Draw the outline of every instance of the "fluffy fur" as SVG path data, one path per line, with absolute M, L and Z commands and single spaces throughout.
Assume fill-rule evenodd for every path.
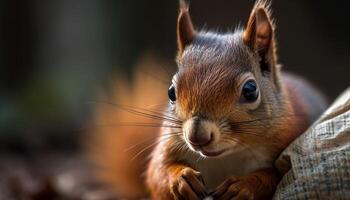
M 197 32 L 192 24 L 187 4 L 182 0 L 178 22 L 178 39 L 179 49 L 177 57 L 178 71 L 173 78 L 173 85 L 176 91 L 176 102 L 169 103 L 164 113 L 157 113 L 163 120 L 159 130 L 141 131 L 140 127 L 123 129 L 99 129 L 100 134 L 96 136 L 101 148 L 94 151 L 95 159 L 100 166 L 104 166 L 100 171 L 105 179 L 115 184 L 122 196 L 130 198 L 137 198 L 146 194 L 146 188 L 153 199 L 175 199 L 184 197 L 188 199 L 204 198 L 207 194 L 219 198 L 229 197 L 262 199 L 271 198 L 280 176 L 274 169 L 274 161 L 279 154 L 292 140 L 303 132 L 307 127 L 324 109 L 325 104 L 318 92 L 299 78 L 281 73 L 276 54 L 275 28 L 271 15 L 270 3 L 259 0 L 255 4 L 245 29 L 238 29 L 232 33 L 220 34 L 209 32 Z M 184 132 L 186 128 L 185 123 L 198 116 L 207 122 L 202 130 L 214 128 L 213 140 L 205 146 L 193 146 Z M 152 104 L 157 104 L 161 100 L 156 97 L 161 93 L 167 90 L 154 83 L 148 85 L 140 81 L 144 76 L 140 74 L 135 87 L 140 89 L 133 92 L 128 102 L 152 96 Z M 242 100 L 242 86 L 249 79 L 255 80 L 259 90 L 259 99 L 253 103 L 247 103 Z M 150 143 L 141 143 L 132 154 L 144 153 L 142 158 L 129 162 L 134 156 L 121 150 L 150 137 Z M 97 115 L 104 119 L 126 120 L 123 114 L 117 113 L 113 115 Z M 214 156 L 203 156 L 207 152 L 224 152 Z M 116 95 L 129 97 L 129 95 L 118 91 Z M 149 163 L 145 156 L 150 158 Z M 311 102 L 317 100 L 317 104 Z
M 87 153 L 89 157 L 95 165 L 95 175 L 108 185 L 115 189 L 117 195 L 123 197 L 128 197 L 128 199 L 138 199 L 149 196 L 147 190 L 144 184 L 145 180 L 145 172 L 150 158 L 149 157 L 153 149 L 155 142 L 159 136 L 159 120 L 133 113 L 128 109 L 144 113 L 143 110 L 132 108 L 141 108 L 158 112 L 162 112 L 167 102 L 166 91 L 169 85 L 162 83 L 163 79 L 159 80 L 154 77 L 170 78 L 167 72 L 161 67 L 170 65 L 170 64 L 150 54 L 148 54 L 141 58 L 135 68 L 135 73 L 133 77 L 133 84 L 130 84 L 121 77 L 117 77 L 112 84 L 113 87 L 108 96 L 106 93 L 101 94 L 95 104 L 95 112 L 92 126 L 95 127 L 88 132 L 90 132 L 88 141 L 84 141 L 87 145 Z

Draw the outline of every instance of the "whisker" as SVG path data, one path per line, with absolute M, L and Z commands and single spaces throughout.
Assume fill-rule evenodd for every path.
M 157 140 L 153 143 L 144 148 L 135 155 L 131 160 L 132 161 L 134 160 L 144 152 L 149 149 L 158 144 L 161 142 L 165 141 L 173 137 L 177 136 L 179 135 L 172 135 L 170 136 L 169 136 L 165 138 L 161 138 Z
M 165 115 L 165 114 L 161 112 L 157 112 L 155 111 L 149 110 L 142 108 L 135 108 L 133 109 L 137 109 L 152 113 L 152 114 L 156 114 L 156 116 L 161 115 L 159 116 L 163 116 L 170 119 L 175 121 L 178 122 L 182 123 L 182 121 L 177 119 L 177 118 L 167 115 Z
M 163 114 L 165 113 L 157 112 L 153 111 L 142 108 L 140 108 L 129 106 L 122 105 L 106 101 L 93 101 L 88 103 L 101 103 L 109 105 L 114 106 L 121 109 L 129 112 L 133 114 L 135 114 L 153 119 L 162 120 L 172 122 L 177 124 L 181 124 L 183 122 L 179 120 L 170 116 Z M 143 111 L 145 112 L 142 112 Z
M 180 135 L 183 133 L 181 132 L 174 132 L 170 133 L 167 133 L 159 135 L 161 136 L 149 138 L 141 142 L 135 144 L 125 149 L 124 152 L 127 152 L 133 149 L 142 144 L 152 140 L 159 140 L 157 139 L 162 138 L 168 136 L 176 135 Z
M 169 77 L 172 77 L 174 73 L 168 70 L 174 70 L 172 69 L 168 69 L 170 68 L 163 65 L 160 65 L 161 69 L 165 72 L 166 72 Z
M 99 124 L 95 126 L 102 127 L 114 127 L 118 126 L 122 127 L 129 126 L 141 127 L 150 128 L 163 128 L 161 127 L 167 128 L 171 128 L 178 129 L 182 128 L 181 126 L 169 125 L 164 124 L 148 123 L 129 122 L 128 122 L 119 122 L 121 123 L 104 124 Z
M 166 85 L 169 85 L 170 84 L 169 80 L 165 80 L 156 76 L 156 75 L 149 72 L 145 70 L 143 70 L 143 74 L 144 72 L 146 76 L 147 75 L 150 77 L 155 79 L 156 80 L 157 80 Z
M 273 137 L 267 137 L 266 135 L 262 134 L 258 134 L 251 131 L 247 131 L 243 130 L 245 131 L 238 131 L 234 133 L 237 133 L 237 135 L 246 135 L 255 137 L 259 137 L 261 140 L 261 138 L 267 140 L 269 140 L 269 142 L 278 142 L 280 141 L 279 138 Z
M 253 156 L 255 160 L 259 160 L 256 158 L 256 156 L 253 151 L 251 147 L 249 147 L 251 146 L 247 144 L 241 140 L 237 138 L 229 137 L 225 137 L 225 138 L 233 141 L 236 142 L 241 145 L 246 147 L 248 151 L 250 151 Z
M 250 123 L 259 122 L 266 121 L 274 119 L 286 118 L 290 118 L 298 116 L 304 116 L 306 115 L 297 114 L 299 115 L 294 115 L 282 116 L 278 116 L 263 118 L 258 118 L 258 119 L 243 121 L 233 122 L 229 123 L 235 125 L 246 124 Z
M 235 130 L 234 133 L 237 134 L 242 134 L 251 135 L 259 137 L 267 137 L 265 135 L 256 133 L 252 131 L 246 130 L 242 131 L 244 130 Z
M 165 106 L 169 104 L 168 103 L 165 103 L 161 104 L 156 104 L 145 106 L 145 108 L 150 108 L 157 107 L 161 107 L 161 109 L 164 109 Z

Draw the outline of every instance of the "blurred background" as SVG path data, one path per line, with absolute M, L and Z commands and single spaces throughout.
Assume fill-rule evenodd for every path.
M 174 59 L 176 52 L 176 19 L 178 11 L 178 0 L 131 1 L 113 0 L 62 0 L 58 1 L 18 0 L 0 0 L 0 155 L 24 155 L 25 159 L 52 152 L 75 152 L 80 149 L 80 141 L 84 133 L 81 128 L 87 124 L 91 116 L 92 106 L 88 102 L 95 100 L 97 92 L 108 89 L 110 81 L 116 76 L 130 77 L 134 66 L 142 56 L 150 53 L 168 62 L 170 71 L 175 69 Z M 309 1 L 301 0 L 289 1 L 275 0 L 272 7 L 274 11 L 273 15 L 276 19 L 279 59 L 285 70 L 299 74 L 305 77 L 321 89 L 331 101 L 350 84 L 350 36 L 347 6 L 327 1 Z M 195 27 L 221 31 L 232 30 L 238 25 L 243 25 L 247 22 L 254 0 L 192 0 L 190 4 L 192 17 Z

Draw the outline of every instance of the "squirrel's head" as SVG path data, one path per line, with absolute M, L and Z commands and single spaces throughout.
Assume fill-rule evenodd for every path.
M 205 156 L 217 156 L 240 148 L 244 148 L 244 144 L 252 146 L 262 140 L 270 126 L 273 120 L 267 120 L 279 114 L 283 108 L 281 87 L 279 81 L 279 70 L 276 59 L 274 32 L 274 27 L 271 17 L 269 5 L 266 1 L 257 1 L 251 13 L 246 28 L 237 30 L 232 33 L 221 34 L 212 32 L 196 31 L 192 24 L 187 3 L 180 1 L 180 12 L 178 18 L 177 36 L 178 40 L 178 51 L 177 62 L 179 69 L 173 80 L 168 92 L 172 111 L 177 117 L 183 121 L 183 137 L 189 147 Z

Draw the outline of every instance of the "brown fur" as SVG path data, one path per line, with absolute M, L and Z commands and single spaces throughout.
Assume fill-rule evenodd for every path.
M 116 189 L 116 193 L 120 196 L 125 196 L 131 199 L 137 199 L 148 196 L 146 188 L 144 185 L 144 173 L 146 170 L 149 156 L 152 151 L 152 146 L 137 156 L 137 154 L 153 143 L 159 135 L 159 130 L 156 128 L 137 126 L 120 126 L 119 122 L 132 122 L 136 124 L 140 122 L 145 123 L 158 123 L 160 121 L 136 115 L 104 102 L 109 102 L 153 110 L 162 111 L 167 101 L 166 96 L 167 85 L 156 79 L 152 76 L 168 77 L 161 67 L 169 64 L 147 53 L 139 62 L 136 67 L 136 72 L 133 78 L 134 82 L 132 87 L 120 77 L 117 82 L 113 83 L 114 87 L 110 96 L 100 95 L 96 108 L 94 123 L 95 128 L 90 131 L 91 135 L 88 142 L 88 153 L 90 157 L 96 165 L 96 175 L 109 185 Z M 164 94 L 159 92 L 164 90 Z
M 208 32 L 198 32 L 192 39 L 190 44 L 181 43 L 177 58 L 179 71 L 175 76 L 175 84 L 177 100 L 170 113 L 183 122 L 197 116 L 216 123 L 220 130 L 220 139 L 216 140 L 208 145 L 212 149 L 217 149 L 221 146 L 228 146 L 233 141 L 246 150 L 245 154 L 252 159 L 261 159 L 262 165 L 251 162 L 241 163 L 242 168 L 248 168 L 244 171 L 238 172 L 231 171 L 231 174 L 223 175 L 228 180 L 239 180 L 228 184 L 223 180 L 218 179 L 218 173 L 229 169 L 220 169 L 219 163 L 235 162 L 235 158 L 228 156 L 217 161 L 206 158 L 207 161 L 193 162 L 196 156 L 193 152 L 197 147 L 190 147 L 185 136 L 175 136 L 165 142 L 160 142 L 154 151 L 148 171 L 147 182 L 153 199 L 162 199 L 169 198 L 161 195 L 170 193 L 174 199 L 184 197 L 190 199 L 203 198 L 202 193 L 208 192 L 208 188 L 214 190 L 213 196 L 220 199 L 226 197 L 249 198 L 260 199 L 271 198 L 274 190 L 279 180 L 279 175 L 274 169 L 273 163 L 281 151 L 296 137 L 305 130 L 313 118 L 311 110 L 318 110 L 319 115 L 325 105 L 320 103 L 320 108 L 315 108 L 303 99 L 298 99 L 288 95 L 297 92 L 303 92 L 295 96 L 303 96 L 305 91 L 296 90 L 288 84 L 295 84 L 296 79 L 288 79 L 286 88 L 277 60 L 274 32 L 275 28 L 271 18 L 269 4 L 264 1 L 257 1 L 249 20 L 246 30 L 238 30 L 233 33 L 219 34 Z M 249 75 L 254 77 L 260 88 L 261 102 L 255 109 L 249 109 L 249 106 L 242 103 L 240 98 L 241 84 L 244 80 L 244 75 Z M 207 189 L 196 191 L 195 187 L 202 188 L 202 183 L 195 180 L 187 180 L 185 172 L 188 168 L 197 173 L 196 169 L 203 174 Z M 175 171 L 180 171 L 182 175 L 172 175 L 173 166 L 177 166 Z M 184 31 L 182 25 L 178 23 L 178 32 Z M 263 157 L 259 157 L 259 148 L 263 149 Z M 224 181 L 219 187 L 213 188 L 219 181 Z M 310 95 L 318 96 L 312 89 Z M 215 165 L 214 169 L 210 167 L 210 161 Z M 304 88 L 311 88 L 305 83 Z M 194 28 L 186 26 L 190 31 Z M 237 169 L 233 165 L 231 169 Z
M 193 27 L 190 15 L 189 14 L 189 9 L 188 4 L 184 1 L 186 0 L 180 0 L 180 9 L 177 24 L 178 22 L 177 36 L 178 40 L 178 44 L 179 52 L 182 52 L 187 45 L 191 42 L 196 32 Z
M 176 89 L 176 102 L 170 104 L 164 113 L 169 118 L 162 123 L 173 126 L 178 124 L 181 128 L 164 127 L 157 130 L 139 132 L 140 128 L 115 129 L 113 130 L 99 129 L 100 134 L 96 137 L 103 149 L 98 149 L 95 159 L 100 165 L 111 167 L 109 171 L 101 170 L 106 180 L 111 179 L 121 195 L 130 199 L 145 195 L 145 181 L 152 199 L 193 199 L 202 198 L 209 195 L 222 200 L 228 197 L 262 199 L 271 198 L 281 176 L 274 170 L 273 163 L 281 151 L 295 138 L 303 132 L 322 111 L 325 105 L 320 95 L 307 83 L 293 76 L 281 74 L 276 54 L 275 29 L 269 5 L 266 1 L 258 1 L 253 9 L 246 29 L 224 34 L 195 31 L 189 16 L 188 6 L 182 1 L 178 22 L 178 36 L 179 50 L 177 56 L 178 72 L 174 77 L 173 83 Z M 220 133 L 208 146 L 211 150 L 226 147 L 233 151 L 219 158 L 202 158 L 196 149 L 189 144 L 185 134 L 167 134 L 184 130 L 184 123 L 197 115 L 215 125 Z M 153 97 L 152 103 L 161 101 L 155 96 L 167 89 L 154 87 L 160 84 L 147 85 L 142 81 L 135 85 L 138 89 L 127 102 L 133 102 L 134 98 Z M 254 78 L 260 90 L 259 99 L 256 103 L 246 103 L 242 100 L 241 89 L 247 78 Z M 145 151 L 144 157 L 150 154 L 150 162 L 144 159 L 138 159 L 130 163 L 130 157 L 137 152 L 148 148 L 155 140 L 158 145 L 151 151 Z M 146 138 L 153 138 L 150 143 L 143 143 L 132 153 L 124 153 L 122 149 Z M 117 113 L 117 120 L 131 119 Z M 98 115 L 102 118 L 114 119 L 115 115 L 106 116 Z M 147 170 L 146 180 L 140 175 Z M 141 134 L 125 135 L 137 132 Z M 118 132 L 118 137 L 112 134 Z M 316 100 L 319 104 L 311 103 Z M 144 75 L 140 75 L 140 81 Z M 129 96 L 123 94 L 118 96 Z

